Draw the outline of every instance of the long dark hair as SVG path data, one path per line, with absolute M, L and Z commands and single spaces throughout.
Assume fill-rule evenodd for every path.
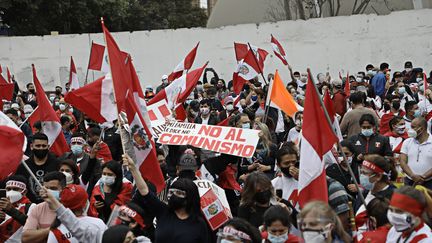
M 268 189 L 272 191 L 274 194 L 274 190 L 272 184 L 270 180 L 263 172 L 255 171 L 248 175 L 246 181 L 245 180 L 245 185 L 241 194 L 241 199 L 240 204 L 247 207 L 252 207 L 252 209 L 255 205 L 255 201 L 254 198 L 257 191 L 256 189 L 258 184 L 260 185 L 262 189 Z
M 117 196 L 120 192 L 123 184 L 123 173 L 121 164 L 119 162 L 112 160 L 106 163 L 102 166 L 102 171 L 105 167 L 106 168 L 112 171 L 116 176 L 114 184 L 113 184 L 109 186 L 112 190 L 112 192 L 110 192 Z
M 192 219 L 198 219 L 199 216 L 200 218 L 200 198 L 197 186 L 195 184 L 192 180 L 184 178 L 178 178 L 171 186 L 171 188 L 174 188 L 182 190 L 186 192 L 186 206 L 185 208 L 187 212 Z

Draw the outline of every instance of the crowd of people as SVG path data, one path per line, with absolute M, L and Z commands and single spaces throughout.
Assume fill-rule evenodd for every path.
M 329 92 L 343 138 L 332 151 L 333 158 L 324 160 L 327 179 L 328 202 L 312 201 L 299 208 L 298 187 L 303 117 L 302 110 L 290 117 L 280 110 L 266 105 L 268 87 L 267 80 L 254 79 L 249 81 L 238 95 L 233 92 L 233 82 L 224 82 L 211 67 L 205 70 L 204 76 L 183 105 L 187 115 L 185 122 L 212 125 L 219 125 L 258 130 L 259 141 L 253 158 L 243 158 L 188 146 L 161 145 L 156 142 L 158 163 L 166 181 L 165 189 L 158 193 L 154 184 L 143 178 L 131 156 L 123 152 L 118 122 L 109 128 L 93 121 L 85 114 L 65 102 L 64 96 L 70 89 L 58 86 L 47 95 L 60 120 L 62 131 L 71 150 L 59 157 L 50 152 L 49 140 L 40 121 L 30 125 L 27 119 L 37 106 L 34 84 L 28 83 L 25 91 L 16 86 L 13 101 L 3 101 L 3 112 L 22 129 L 28 141 L 25 161 L 32 173 L 21 163 L 15 173 L 0 183 L 3 193 L 0 202 L 0 242 L 176 242 L 180 243 L 237 242 L 432 242 L 432 138 L 431 134 L 432 100 L 432 72 L 427 76 L 422 68 L 414 68 L 413 63 L 406 61 L 403 71 L 392 72 L 388 64 L 367 65 L 365 70 L 345 78 L 319 73 L 314 81 L 309 80 L 307 73 L 292 72 L 286 88 L 301 107 L 305 100 L 305 90 L 315 82 L 322 97 Z M 216 230 L 212 230 L 201 210 L 199 191 L 194 181 L 202 178 L 205 170 L 205 177 L 224 189 L 233 217 Z M 170 84 L 164 74 L 161 84 L 153 90 L 150 85 L 145 88 L 146 101 Z M 274 77 L 268 74 L 268 81 Z

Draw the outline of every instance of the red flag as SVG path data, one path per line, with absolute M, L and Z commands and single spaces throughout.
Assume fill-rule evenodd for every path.
M 249 45 L 248 44 L 238 43 L 234 42 L 234 47 L 236 55 L 237 62 L 239 62 L 244 59 L 245 59 L 248 54 L 249 49 Z M 258 61 L 259 67 L 257 70 L 260 72 L 262 72 L 264 68 L 264 62 L 268 54 L 268 52 L 262 49 L 258 48 L 254 46 L 251 46 L 256 59 Z M 253 61 L 257 62 L 254 60 L 253 60 Z
M 104 58 L 105 48 L 103 45 L 95 44 L 97 43 L 92 42 L 92 46 L 91 46 L 89 63 L 88 65 L 88 69 L 101 71 Z
M 114 121 L 118 118 L 117 108 L 113 99 L 113 85 L 112 80 L 110 74 L 106 75 L 78 89 L 68 92 L 65 97 L 65 101 L 84 113 L 91 119 L 98 123 L 102 123 Z
M 248 52 L 249 48 L 247 44 L 239 43 L 234 42 L 234 48 L 237 62 L 238 62 L 244 59 Z
M 284 65 L 288 65 L 288 63 L 286 59 L 286 55 L 284 50 L 282 46 L 276 38 L 272 35 L 271 36 L 271 44 L 273 48 L 273 50 L 276 56 L 282 61 Z
M 18 126 L 6 115 L 0 111 L 0 147 L 2 148 L 2 152 L 0 154 L 0 167 L 2 168 L 0 171 L 0 180 L 3 180 L 15 172 L 20 163 L 23 158 L 23 153 L 26 149 L 27 145 L 26 137 Z
M 109 62 L 113 83 L 116 104 L 117 106 L 117 110 L 120 111 L 123 109 L 127 94 L 130 90 L 131 84 L 130 70 L 127 68 L 126 63 L 131 61 L 129 56 L 125 57 L 120 50 L 117 44 L 112 36 L 102 21 L 102 26 L 105 37 L 107 48 Z
M 349 76 L 349 72 L 347 72 L 347 77 L 345 81 L 344 91 L 346 95 L 346 96 L 350 96 L 350 83 Z
M 44 90 L 37 77 L 36 72 L 34 65 L 32 65 L 33 76 L 33 80 L 36 92 L 36 97 L 38 105 L 37 111 L 33 112 L 31 116 L 36 116 L 36 119 L 29 119 L 32 120 L 36 120 L 41 121 L 42 125 L 42 132 L 47 136 L 51 151 L 58 156 L 60 156 L 69 151 L 69 147 L 67 143 L 63 134 L 61 125 L 60 120 L 56 114 L 46 95 Z M 30 124 L 32 128 L 34 124 Z
M 327 90 L 324 95 L 324 97 L 323 102 L 332 123 L 332 127 L 340 142 L 341 141 L 343 140 L 342 134 L 340 128 L 339 122 L 337 118 L 336 113 L 333 106 L 333 102 L 331 98 L 328 90 Z
M 9 83 L 10 83 L 14 82 L 12 80 L 11 74 L 8 67 L 7 68 L 7 79 Z
M 10 83 L 0 74 L 0 100 L 4 99 L 5 100 L 11 101 L 13 97 L 14 91 L 14 83 Z
M 164 178 L 162 173 L 158 162 L 156 152 L 156 148 L 152 136 L 139 110 L 134 98 L 131 93 L 129 93 L 125 107 L 125 111 L 127 115 L 128 121 L 129 126 L 131 131 L 131 137 L 133 141 L 135 155 L 136 159 L 136 163 L 143 177 L 153 183 L 156 187 L 158 193 L 164 188 L 165 184 Z
M 314 87 L 309 73 L 309 81 L 306 90 L 303 117 L 302 138 L 300 146 L 300 157 L 299 188 L 299 201 L 301 208 L 308 202 L 314 200 L 320 200 L 328 203 L 328 193 L 323 158 L 324 154 L 330 151 L 333 145 L 337 140 L 330 126 L 326 121 L 325 115 L 319 101 L 319 96 Z
M 74 90 L 79 88 L 79 83 L 76 68 L 72 57 L 71 55 L 70 71 L 69 80 L 68 84 L 70 85 L 70 90 Z
M 246 83 L 250 80 L 256 77 L 259 73 L 260 68 L 259 67 L 254 59 L 253 52 L 249 50 L 243 60 L 239 62 L 237 70 L 233 75 L 233 81 L 234 93 L 239 94 L 243 88 L 243 85 Z
M 199 44 L 199 41 L 197 44 L 188 54 L 176 67 L 172 73 L 168 76 L 168 81 L 172 81 L 182 76 L 182 75 L 185 70 L 189 70 L 192 66 L 194 62 Z

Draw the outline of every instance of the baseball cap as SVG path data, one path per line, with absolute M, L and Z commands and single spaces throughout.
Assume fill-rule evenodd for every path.
M 329 185 L 328 191 L 329 201 L 330 206 L 331 206 L 336 213 L 337 214 L 341 214 L 345 212 L 349 211 L 348 200 L 349 202 L 348 195 L 345 189 L 338 181 L 334 180 L 332 180 Z
M 227 96 L 226 98 L 225 96 L 224 103 L 224 104 L 233 103 L 234 101 L 233 97 L 231 96 Z
M 196 170 L 198 166 L 197 165 L 196 159 L 195 159 L 194 155 L 188 153 L 184 153 L 180 158 L 180 160 L 178 164 L 179 168 L 180 171 L 187 170 Z
M 70 184 L 65 187 L 60 194 L 60 200 L 63 205 L 67 208 L 74 210 L 84 209 L 86 205 L 87 201 L 87 194 L 86 192 L 81 186 L 73 184 Z
M 161 77 L 162 80 L 168 79 L 168 76 L 166 75 L 162 75 L 162 79 Z

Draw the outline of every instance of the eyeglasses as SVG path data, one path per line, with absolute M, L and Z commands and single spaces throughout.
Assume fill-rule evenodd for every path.
M 187 195 L 185 191 L 178 189 L 172 188 L 168 190 L 167 198 L 169 199 L 172 195 L 174 195 L 180 198 L 186 198 L 186 194 Z

